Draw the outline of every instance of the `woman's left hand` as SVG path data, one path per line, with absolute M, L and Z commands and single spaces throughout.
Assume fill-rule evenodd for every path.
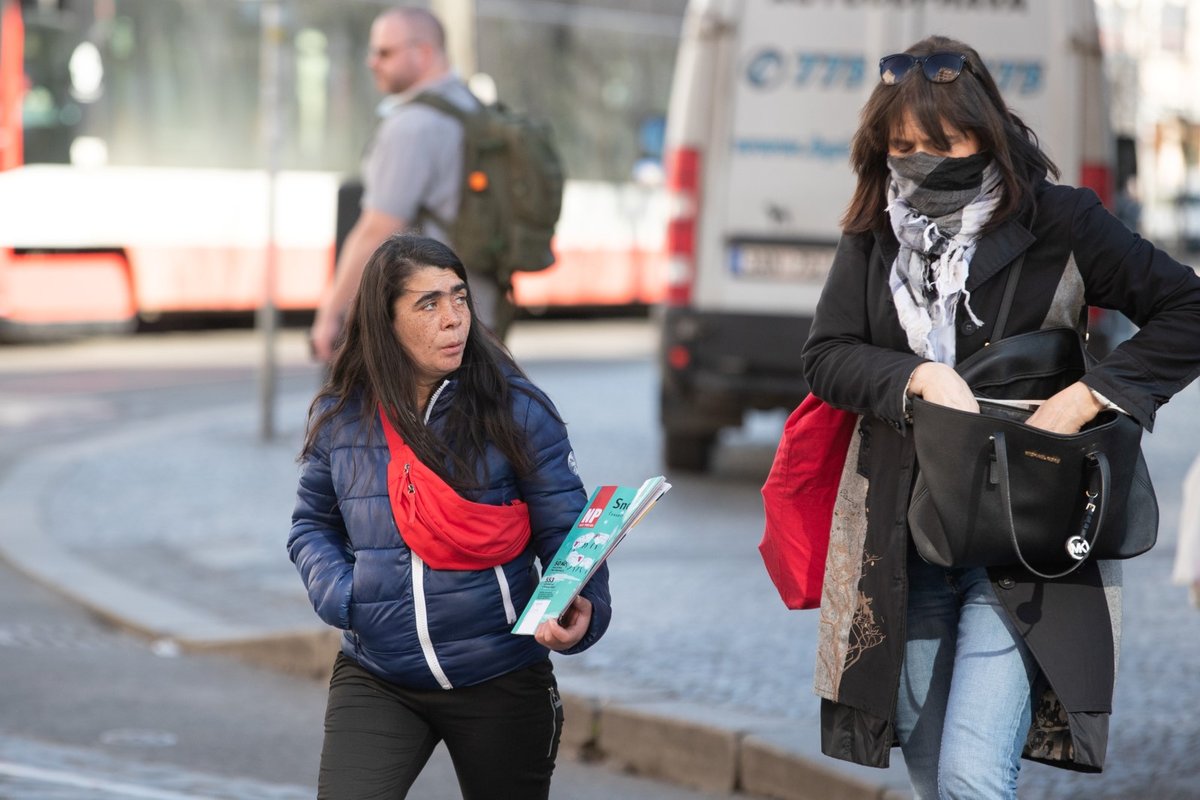
M 1077 381 L 1046 400 L 1026 421 L 1028 425 L 1054 433 L 1069 434 L 1077 432 L 1097 415 L 1103 407 L 1086 385 Z
M 581 595 L 575 598 L 563 617 L 563 623 L 551 619 L 540 624 L 535 633 L 535 638 L 537 642 L 554 651 L 564 651 L 576 645 L 587 632 L 592 616 L 592 603 Z

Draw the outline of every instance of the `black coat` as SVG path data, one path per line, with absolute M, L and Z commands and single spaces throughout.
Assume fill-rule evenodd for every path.
M 911 352 L 894 307 L 887 280 L 898 246 L 890 228 L 874 234 L 844 235 L 820 300 L 804 355 L 805 373 L 815 395 L 834 406 L 861 414 L 835 515 L 822 601 L 816 689 L 822 697 L 823 750 L 830 756 L 886 767 L 894 741 L 893 716 L 903 654 L 906 599 L 905 564 L 909 543 L 906 514 L 916 460 L 904 416 L 904 392 L 911 373 L 924 359 Z M 979 240 L 966 284 L 970 305 L 984 325 L 976 326 L 960 305 L 957 316 L 956 357 L 961 361 L 988 343 L 1009 268 L 1022 253 L 1026 257 L 1006 327 L 1006 336 L 1060 325 L 1082 328 L 1089 305 L 1121 311 L 1141 329 L 1087 373 L 1084 382 L 1131 414 L 1145 428 L 1152 429 L 1156 409 L 1200 373 L 1200 279 L 1194 270 L 1169 258 L 1108 213 L 1092 191 L 1044 183 L 1037 191 L 1036 212 L 1008 221 Z M 1024 756 L 1066 767 L 1097 772 L 1103 765 L 1120 623 L 1119 561 L 1087 565 L 1063 580 L 1041 582 L 1021 569 L 990 569 L 996 591 L 1041 666 L 1044 692 L 1034 701 L 1034 720 Z

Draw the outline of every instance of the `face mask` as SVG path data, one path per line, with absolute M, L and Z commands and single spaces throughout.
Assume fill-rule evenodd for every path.
M 906 199 L 911 207 L 928 217 L 935 218 L 961 209 L 977 195 L 982 185 L 984 171 L 992 159 L 981 153 L 959 158 L 940 156 L 919 152 L 908 156 L 888 156 L 887 163 L 890 173 L 897 186 L 898 195 Z

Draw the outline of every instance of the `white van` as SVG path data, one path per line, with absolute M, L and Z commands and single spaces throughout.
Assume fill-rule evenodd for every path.
M 667 239 L 669 266 L 667 300 L 662 314 L 661 403 L 665 463 L 672 468 L 704 470 L 719 429 L 741 424 L 745 410 L 796 406 L 807 390 L 801 374 L 800 352 L 840 234 L 839 220 L 853 191 L 854 176 L 848 162 L 850 141 L 862 106 L 878 80 L 878 60 L 936 32 L 962 40 L 979 50 L 1009 103 L 1038 135 L 1068 184 L 1092 186 L 1109 203 L 1115 154 L 1093 0 L 1020 0 L 899 2 L 848 0 L 692 0 L 685 16 L 668 115 L 666 160 L 671 210 Z

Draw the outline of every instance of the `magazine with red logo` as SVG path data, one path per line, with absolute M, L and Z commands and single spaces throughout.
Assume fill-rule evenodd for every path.
M 597 487 L 550 564 L 544 567 L 542 579 L 512 630 L 513 634 L 532 635 L 543 621 L 560 618 L 591 577 L 625 535 L 670 488 L 663 475 L 646 480 L 640 487 L 609 485 Z

